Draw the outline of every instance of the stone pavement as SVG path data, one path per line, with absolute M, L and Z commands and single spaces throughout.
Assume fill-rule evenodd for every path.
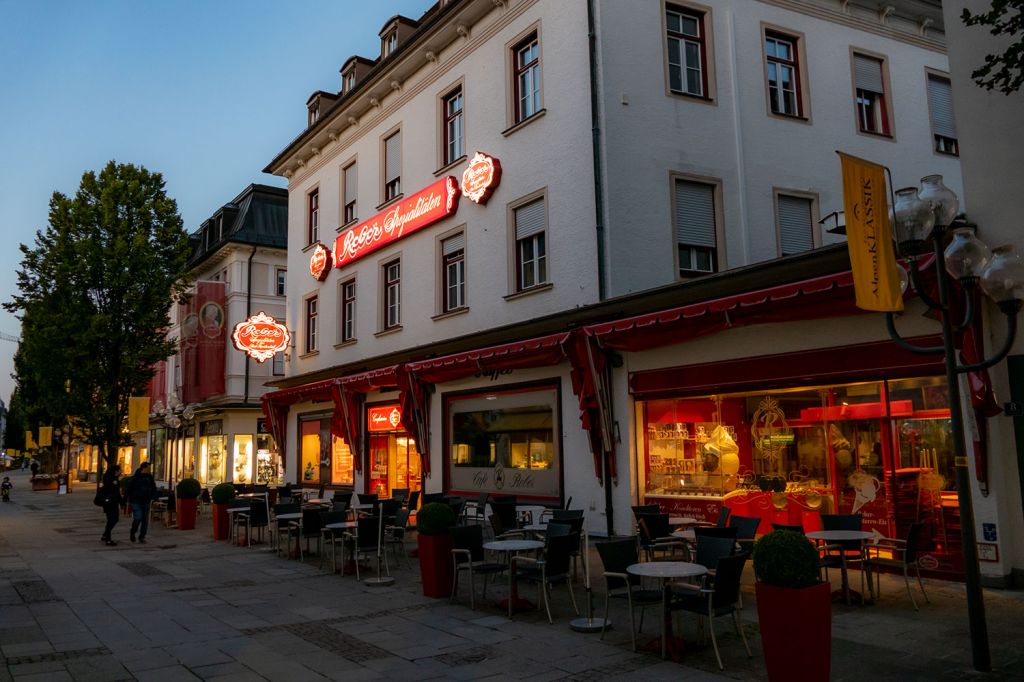
M 464 598 L 456 604 L 422 597 L 414 559 L 394 570 L 395 586 L 376 588 L 318 570 L 316 558 L 303 563 L 278 557 L 263 546 L 250 549 L 211 540 L 208 515 L 193 532 L 155 526 L 146 546 L 127 543 L 127 518 L 114 531 L 119 547 L 101 545 L 102 511 L 92 505 L 92 487 L 81 483 L 73 495 L 31 491 L 26 475 L 14 474 L 13 503 L 0 506 L 0 650 L 5 660 L 0 680 L 238 680 L 481 679 L 578 680 L 608 679 L 759 680 L 765 677 L 751 584 L 744 587 L 744 625 L 754 656 L 748 660 L 738 636 L 724 618 L 716 623 L 725 670 L 719 671 L 710 645 L 702 645 L 693 617 L 678 618 L 688 645 L 683 665 L 662 661 L 656 654 L 630 651 L 628 627 L 611 629 L 602 643 L 597 634 L 574 633 L 568 626 L 571 610 L 564 588 L 555 588 L 554 625 L 540 612 L 519 613 L 510 621 L 493 603 L 507 591 L 503 581 L 491 587 L 487 601 L 470 610 Z M 926 581 L 931 601 L 915 614 L 899 580 L 886 578 L 880 603 L 865 608 L 836 606 L 833 615 L 833 680 L 1020 679 L 1024 664 L 1024 594 L 986 591 L 989 630 L 996 673 L 982 675 L 971 672 L 963 590 L 956 584 Z M 657 610 L 649 610 L 641 642 L 658 634 Z M 625 622 L 624 605 L 613 602 L 611 620 Z M 590 565 L 601 566 L 594 553 Z

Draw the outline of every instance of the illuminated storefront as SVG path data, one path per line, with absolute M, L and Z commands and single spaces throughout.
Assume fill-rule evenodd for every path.
M 223 422 L 219 420 L 200 422 L 199 429 L 199 481 L 205 485 L 212 486 L 226 481 L 227 451 L 227 438 L 223 433 Z
M 375 493 L 382 497 L 390 497 L 393 489 L 421 490 L 422 486 L 421 473 L 421 455 L 417 449 L 415 439 L 401 428 L 402 418 L 400 407 L 396 404 L 367 406 L 367 426 L 369 453 L 366 476 L 367 483 L 366 488 L 368 493 Z
M 300 484 L 352 488 L 354 481 L 353 454 L 344 439 L 331 435 L 330 424 L 330 415 L 315 414 L 300 416 L 300 432 L 298 478 Z

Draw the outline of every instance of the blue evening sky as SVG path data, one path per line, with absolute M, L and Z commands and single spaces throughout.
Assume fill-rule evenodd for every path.
M 100 169 L 108 160 L 133 163 L 164 174 L 167 192 L 176 202 L 189 232 L 252 182 L 284 186 L 283 179 L 263 174 L 261 169 L 306 126 L 305 101 L 314 90 L 337 91 L 340 85 L 339 67 L 353 53 L 373 59 L 379 54 L 379 30 L 395 13 L 417 18 L 432 5 L 432 0 L 337 1 L 207 0 L 92 0 L 85 2 L 46 0 L 0 0 L 0 251 L 0 299 L 7 302 L 15 292 L 20 243 L 33 244 L 36 232 L 46 226 L 49 199 L 54 190 L 73 195 L 84 171 Z M 0 399 L 10 403 L 15 343 L 0 340 Z M 19 320 L 0 309 L 0 332 L 19 336 Z

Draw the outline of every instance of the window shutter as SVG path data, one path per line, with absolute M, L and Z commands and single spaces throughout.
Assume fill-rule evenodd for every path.
M 678 180 L 675 187 L 676 232 L 678 243 L 686 245 L 713 248 L 717 246 L 715 220 L 714 187 L 710 184 Z
M 444 256 L 448 256 L 464 249 L 465 245 L 465 233 L 460 234 L 447 239 L 443 240 L 442 245 L 442 253 Z
M 813 229 L 811 213 L 811 199 L 784 195 L 779 194 L 778 199 L 778 221 L 779 225 L 781 254 L 786 256 L 813 249 Z
M 948 138 L 956 139 L 956 132 L 950 80 L 941 77 L 929 75 L 927 84 L 933 133 Z
M 882 64 L 880 60 L 860 55 L 854 54 L 855 87 L 861 89 L 880 94 L 884 94 L 882 74 Z
M 401 134 L 397 133 L 385 140 L 385 154 L 386 158 L 385 163 L 386 167 L 385 172 L 385 182 L 390 182 L 400 177 L 401 173 Z
M 516 232 L 516 239 L 519 240 L 543 232 L 545 228 L 545 207 L 544 200 L 541 199 L 516 209 L 515 210 Z
M 356 200 L 357 192 L 357 181 L 356 164 L 350 164 L 344 171 L 345 195 L 345 203 L 346 205 Z

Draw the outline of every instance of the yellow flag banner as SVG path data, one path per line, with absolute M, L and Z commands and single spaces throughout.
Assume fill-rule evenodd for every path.
M 40 425 L 39 430 L 39 447 L 48 447 L 52 446 L 52 427 L 48 426 L 44 427 Z
M 128 409 L 128 432 L 147 432 L 149 428 L 150 397 L 130 397 Z
M 847 238 L 857 306 L 865 310 L 891 312 L 902 311 L 904 307 L 895 257 L 888 209 L 884 166 L 839 152 L 841 158 L 843 193 Z
M 25 439 L 25 443 L 26 449 L 38 449 L 34 437 L 33 432 L 30 430 L 24 432 Z

